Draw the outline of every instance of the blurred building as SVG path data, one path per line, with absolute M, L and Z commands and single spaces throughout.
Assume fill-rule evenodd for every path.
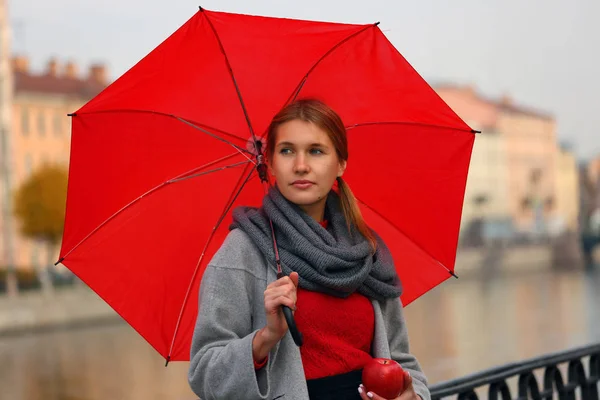
M 582 230 L 587 234 L 600 235 L 600 155 L 581 166 L 580 186 L 581 188 L 581 200 L 580 221 Z
M 577 232 L 579 228 L 580 198 L 579 181 L 579 172 L 576 158 L 570 150 L 560 146 L 557 153 L 556 172 L 556 183 L 557 187 L 556 194 L 556 201 L 554 204 L 554 216 L 550 227 L 551 233 L 559 234 L 565 231 Z
M 590 161 L 587 165 L 587 175 L 589 180 L 596 190 L 600 190 L 600 155 Z
M 76 110 L 106 87 L 108 83 L 107 71 L 103 65 L 92 65 L 85 74 L 80 74 L 76 64 L 69 62 L 62 65 L 55 59 L 49 60 L 45 70 L 40 73 L 32 72 L 27 57 L 17 56 L 12 59 L 12 67 L 14 83 L 12 128 L 10 132 L 12 150 L 11 178 L 13 193 L 22 184 L 33 171 L 39 168 L 45 163 L 59 163 L 68 167 L 70 147 L 70 119 L 67 114 Z M 15 238 L 14 247 L 15 263 L 18 268 L 26 268 L 47 264 L 49 259 L 56 259 L 57 255 L 47 255 L 44 247 L 21 236 L 18 232 L 18 221 L 14 220 L 12 224 Z
M 485 131 L 476 136 L 471 159 L 465 194 L 463 212 L 461 222 L 461 231 L 467 244 L 475 245 L 481 244 L 484 237 L 489 239 L 506 236 L 511 224 L 508 193 L 508 187 L 504 183 L 508 181 L 508 173 L 506 144 L 501 135 L 494 131 Z M 481 130 L 477 123 L 472 122 L 468 124 L 474 129 Z
M 576 225 L 578 204 L 576 179 L 577 169 L 572 154 L 565 150 L 559 150 L 556 134 L 556 123 L 553 116 L 533 109 L 517 105 L 508 97 L 493 99 L 482 96 L 471 86 L 445 84 L 434 87 L 437 92 L 463 120 L 475 129 L 483 131 L 476 138 L 465 199 L 464 208 L 463 229 L 473 222 L 473 216 L 479 215 L 484 221 L 509 219 L 512 230 L 517 234 L 532 236 L 544 235 L 557 220 L 567 220 Z M 572 196 L 565 193 L 558 200 L 558 192 L 564 190 L 571 190 Z

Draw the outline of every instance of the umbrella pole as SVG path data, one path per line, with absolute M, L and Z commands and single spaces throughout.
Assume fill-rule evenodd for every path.
M 297 346 L 302 346 L 303 342 L 303 338 L 296 325 L 294 317 L 291 309 L 287 306 L 282 306 L 282 310 L 284 314 L 291 335 L 294 341 Z M 277 278 L 279 279 L 285 276 L 282 270 L 281 265 L 278 249 L 277 243 L 273 226 L 272 222 L 269 218 L 272 234 L 276 259 L 277 271 Z

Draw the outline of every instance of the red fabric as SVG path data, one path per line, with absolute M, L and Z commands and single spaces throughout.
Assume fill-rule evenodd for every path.
M 361 368 L 371 359 L 370 350 L 373 337 L 374 323 L 374 312 L 370 300 L 364 296 L 357 293 L 343 299 L 320 293 L 306 290 L 298 289 L 297 311 L 295 313 L 296 324 L 304 339 L 303 344 L 300 349 L 306 379 L 312 379 L 349 372 Z
M 430 87 L 391 44 L 378 26 L 318 22 L 241 15 L 201 10 L 149 54 L 79 110 L 72 119 L 72 136 L 66 216 L 60 260 L 105 300 L 165 358 L 187 361 L 197 313 L 198 288 L 204 269 L 227 234 L 233 208 L 239 205 L 260 206 L 264 191 L 255 173 L 238 197 L 233 195 L 254 167 L 240 149 L 247 149 L 251 132 L 263 135 L 272 116 L 298 92 L 298 98 L 318 97 L 338 112 L 348 129 L 350 160 L 344 177 L 356 196 L 366 221 L 387 242 L 404 285 L 403 301 L 406 305 L 447 278 L 453 270 L 466 178 L 474 136 L 470 129 Z

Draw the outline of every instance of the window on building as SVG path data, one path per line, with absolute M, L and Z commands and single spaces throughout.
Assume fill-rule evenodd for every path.
M 29 114 L 29 110 L 26 108 L 22 108 L 21 111 L 21 126 L 22 134 L 24 135 L 28 135 L 30 130 L 29 118 L 30 118 Z
M 32 159 L 31 154 L 27 153 L 25 156 L 24 164 L 25 168 L 25 172 L 28 177 L 31 174 L 32 170 Z
M 31 263 L 32 267 L 36 268 L 41 266 L 40 257 L 40 251 L 38 243 L 34 243 L 32 246 L 31 251 Z
M 62 136 L 63 124 L 63 119 L 61 114 L 57 112 L 54 116 L 53 129 L 56 136 Z
M 46 125 L 45 114 L 42 112 L 41 111 L 38 115 L 38 131 L 40 136 L 44 136 L 46 132 Z

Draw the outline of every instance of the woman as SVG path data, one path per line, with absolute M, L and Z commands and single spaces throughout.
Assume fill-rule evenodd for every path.
M 189 380 L 191 387 L 202 400 L 223 399 L 383 399 L 361 385 L 361 369 L 373 357 L 396 359 L 410 375 L 405 390 L 399 400 L 430 400 L 426 380 L 416 359 L 409 354 L 407 333 L 400 300 L 401 288 L 389 250 L 363 220 L 355 199 L 342 177 L 349 159 L 346 132 L 340 117 L 330 108 L 317 100 L 301 100 L 288 105 L 274 117 L 267 134 L 266 155 L 270 173 L 275 177 L 276 185 L 264 199 L 262 209 L 240 207 L 234 211 L 231 232 L 206 268 L 200 289 L 198 318 L 192 344 Z M 297 348 L 288 332 L 281 308 L 283 304 L 294 310 L 296 323 L 304 338 L 304 345 Z M 273 222 L 285 278 L 277 279 L 269 217 Z M 337 182 L 338 193 L 332 189 Z

